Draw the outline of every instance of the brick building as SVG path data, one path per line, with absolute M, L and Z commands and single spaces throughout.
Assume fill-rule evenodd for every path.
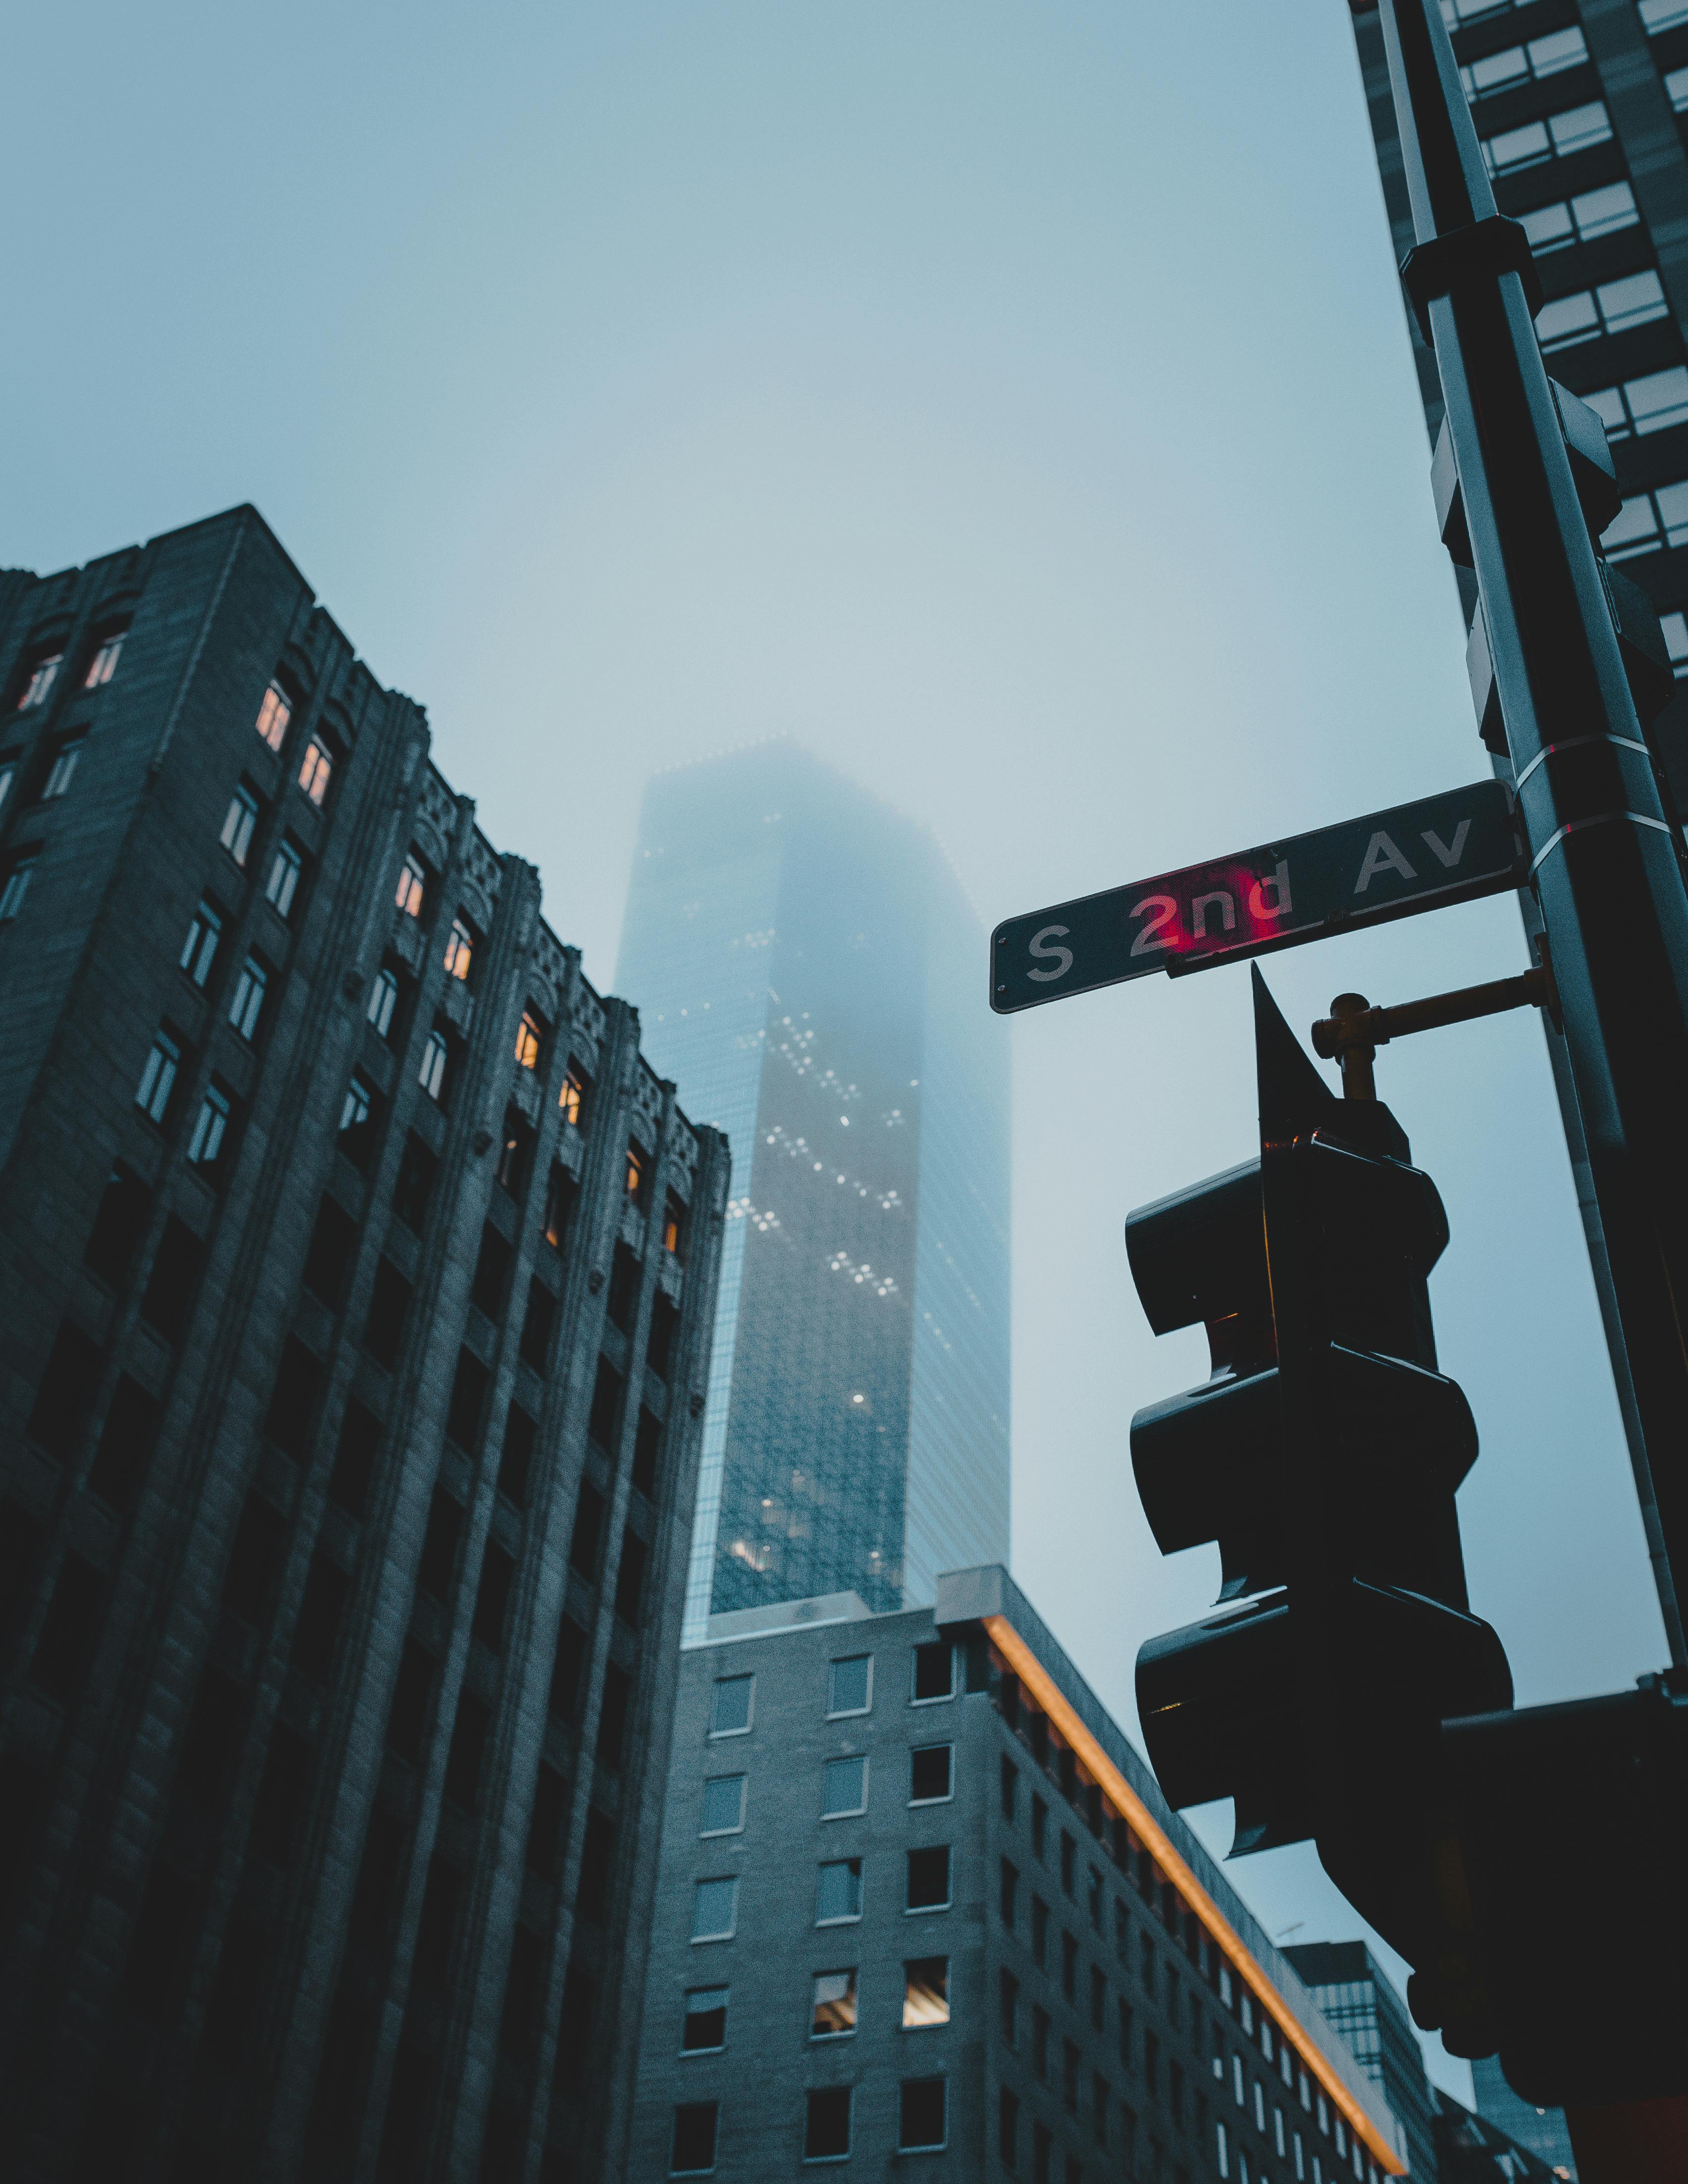
M 707 1640 L 683 1653 L 625 2184 L 671 2176 L 782 2184 L 809 2163 L 847 2162 L 856 2177 L 902 2175 L 1062 2184 L 1128 2176 L 1151 2184 L 1370 2184 L 1405 2169 L 1405 2137 L 1387 2102 L 1155 1785 L 1153 1777 L 1005 1572 L 994 1566 L 939 1577 L 935 1608 L 873 1615 L 854 1593 L 711 1617 Z
M 724 1139 L 691 1125 L 639 1056 L 635 1012 L 595 994 L 541 918 L 538 873 L 493 850 L 430 761 L 423 713 L 374 680 L 253 510 L 242 507 L 55 577 L 0 573 L 0 2123 L 13 2179 L 595 2179 L 617 2156 L 621 1995 L 649 1919 L 728 1166 Z

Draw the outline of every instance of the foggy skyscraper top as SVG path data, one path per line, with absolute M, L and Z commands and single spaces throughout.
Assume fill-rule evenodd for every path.
M 941 1570 L 1007 1558 L 1009 1534 L 1009 1054 L 984 998 L 985 936 L 931 833 L 783 738 L 660 775 L 647 787 L 616 977 L 640 1011 L 644 1049 L 689 1108 L 729 1134 L 733 1170 L 687 1610 L 688 1631 L 699 1635 L 708 1614 L 854 1588 L 877 1611 L 930 1602 Z

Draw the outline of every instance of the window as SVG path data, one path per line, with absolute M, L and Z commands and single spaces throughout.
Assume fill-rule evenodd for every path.
M 84 679 L 84 688 L 89 689 L 100 688 L 109 682 L 114 675 L 127 630 L 120 629 L 107 632 L 98 638 Z
M 384 1041 L 389 1037 L 399 992 L 398 978 L 392 967 L 383 965 L 372 981 L 366 1008 L 366 1018 Z
M 279 750 L 291 719 L 292 705 L 281 686 L 273 678 L 267 686 L 256 721 L 256 729 L 261 738 L 272 751 Z
M 905 1995 L 902 2020 L 903 2029 L 916 2029 L 950 2022 L 949 1958 L 939 1956 L 911 1960 L 905 1963 Z
M 1678 482 L 1624 499 L 1618 515 L 1602 535 L 1600 544 L 1607 559 L 1615 561 L 1688 543 L 1688 482 Z
M 231 1116 L 230 1098 L 214 1084 L 207 1088 L 187 1148 L 187 1162 L 208 1168 L 214 1165 L 220 1156 Z
M 951 1796 L 953 1747 L 949 1743 L 914 1749 L 911 1754 L 911 1803 L 923 1803 L 946 1800 Z
M 359 1167 L 365 1167 L 374 1149 L 376 1094 L 374 1089 L 360 1073 L 354 1073 L 343 1097 L 338 1127 L 339 1149 Z
M 423 1089 L 437 1102 L 442 1100 L 448 1057 L 448 1041 L 444 1032 L 437 1025 L 430 1033 L 422 1053 L 418 1074 Z
M 1134 2012 L 1130 2005 L 1122 1999 L 1117 2003 L 1118 2018 L 1118 2052 L 1121 2063 L 1128 2070 L 1134 2067 L 1133 2054 Z
M 438 1163 L 432 1150 L 414 1133 L 408 1135 L 393 1191 L 393 1207 L 401 1221 L 415 1234 L 421 1234 Z
M 219 840 L 237 866 L 244 866 L 259 814 L 259 802 L 254 794 L 242 783 L 234 790 L 220 833 Z
M 729 1989 L 724 1986 L 689 1990 L 685 1996 L 682 2030 L 682 2053 L 716 2051 L 725 2047 L 725 2029 Z
M 902 2081 L 900 2088 L 899 2151 L 941 2149 L 946 2142 L 946 2081 L 943 2076 Z
M 747 1777 L 742 1774 L 710 1779 L 705 1784 L 699 1835 L 706 1836 L 741 1831 L 744 1827 Z
M 1666 315 L 1668 308 L 1657 273 L 1648 270 L 1553 300 L 1536 314 L 1536 332 L 1544 354 L 1606 334 L 1615 333 Z
M 1543 254 L 1638 224 L 1640 217 L 1630 185 L 1624 181 L 1579 194 L 1566 202 L 1550 204 L 1518 215 L 1535 254 Z
M 866 1713 L 870 1709 L 872 1656 L 866 1654 L 833 1660 L 830 1663 L 829 1691 L 827 1711 L 828 1718 Z
M 1061 1985 L 1064 1996 L 1070 2002 L 1075 2002 L 1077 1997 L 1078 1946 L 1075 1938 L 1069 1933 L 1063 1931 L 1061 1935 Z
M 1688 0 L 1637 0 L 1638 12 L 1644 28 L 1650 37 L 1688 21 Z
M 1613 132 L 1604 103 L 1596 100 L 1482 140 L 1482 150 L 1490 176 L 1496 176 L 1561 157 L 1609 140 Z
M 948 1641 L 920 1645 L 914 1648 L 912 1699 L 918 1703 L 949 1699 L 954 1695 L 954 1649 Z
M 276 847 L 265 889 L 265 898 L 284 920 L 289 916 L 303 868 L 302 854 L 290 838 L 284 836 Z
M 164 1123 L 180 1065 L 181 1050 L 175 1042 L 161 1030 L 154 1038 L 136 1090 L 136 1103 L 156 1124 Z
M 1100 1872 L 1093 1868 L 1089 1870 L 1087 1885 L 1087 1903 L 1089 1922 L 1094 1930 L 1100 1933 L 1103 1930 L 1104 1890 Z
M 1020 1991 L 1018 1981 L 1006 1968 L 999 1973 L 999 2024 L 1000 2036 L 1005 2047 L 1011 2050 L 1017 2045 L 1017 2007 Z
M 190 977 L 195 985 L 203 989 L 206 985 L 220 938 L 223 920 L 209 902 L 202 900 L 192 919 L 178 960 L 180 967 Z
M 1688 617 L 1678 610 L 1667 613 L 1660 617 L 1660 625 L 1674 671 L 1678 679 L 1688 676 Z
M 1288 2150 L 1284 2115 L 1281 2109 L 1274 2108 L 1273 2114 L 1273 2137 L 1276 2151 L 1280 2158 L 1286 2158 Z
M 1093 2029 L 1105 2032 L 1106 2026 L 1107 1986 L 1106 1976 L 1099 1968 L 1092 1965 L 1090 1972 L 1090 2015 Z
M 818 1870 L 816 1920 L 816 1925 L 858 1919 L 861 1916 L 863 1861 L 860 1858 L 821 1863 Z
M 1076 1872 L 1076 1841 L 1071 1835 L 1063 1830 L 1061 1836 L 1060 1850 L 1060 1867 L 1062 1888 L 1071 1897 L 1075 1892 Z
M 1017 1912 L 1018 1871 L 1006 1858 L 1000 1861 L 1000 1914 L 1003 1925 L 1011 1930 L 1017 1925 Z
M 949 1908 L 950 1899 L 950 1850 L 947 1845 L 910 1850 L 907 1853 L 907 1909 L 911 1912 Z
M 3 883 L 0 882 L 0 922 L 11 922 L 19 914 L 39 854 L 31 852 L 14 856 L 5 867 Z
M 1217 2122 L 1216 2159 L 1219 2176 L 1223 2180 L 1230 2177 L 1229 2141 L 1227 2126 L 1223 2120 Z
M 1525 44 L 1487 55 L 1461 69 L 1461 80 L 1468 100 L 1474 101 L 1523 82 L 1543 78 L 1585 64 L 1589 57 L 1581 30 L 1574 28 L 1542 36 Z
M 63 651 L 36 656 L 29 666 L 25 682 L 16 709 L 22 711 L 45 705 L 64 658 Z
M 254 1039 L 265 1000 L 268 972 L 255 956 L 248 956 L 235 982 L 228 1013 L 228 1020 L 240 1035 L 249 1043 Z
M 716 1680 L 709 1734 L 711 1738 L 745 1733 L 751 1728 L 755 1675 L 744 1674 Z
M 577 1064 L 571 1058 L 566 1067 L 560 1093 L 559 1102 L 564 1124 L 576 1128 L 582 1127 L 582 1120 L 588 1080 Z
M 1094 2138 L 1099 2146 L 1106 2146 L 1107 2142 L 1107 2129 L 1110 2103 L 1110 2090 L 1106 2081 L 1099 2074 L 1092 2073 L 1092 2124 Z
M 9 752 L 0 757 L 0 813 L 3 810 L 17 777 L 18 766 L 16 753 Z
M 1000 1801 L 1002 1819 L 1011 1825 L 1017 1819 L 1018 1773 L 1015 1764 L 1004 1754 L 1000 1760 Z
M 1677 365 L 1584 395 L 1582 398 L 1601 415 L 1609 440 L 1621 439 L 1632 432 L 1641 437 L 1688 420 L 1688 366 Z
M 543 1050 L 544 1036 L 543 1028 L 531 1006 L 524 1009 L 516 1035 L 515 1057 L 521 1067 L 528 1070 L 538 1069 Z
M 325 803 L 333 772 L 333 762 L 327 747 L 320 738 L 314 735 L 308 742 L 298 778 L 299 787 L 313 805 L 320 809 Z
M 626 1187 L 627 1195 L 636 1206 L 641 1204 L 644 1181 L 645 1156 L 635 1140 L 629 1139 L 627 1154 Z
M 65 795 L 70 788 L 86 738 L 85 732 L 64 737 L 55 747 L 48 772 L 42 791 L 42 801 L 53 800 Z
M 1034 2004 L 1032 2014 L 1032 2065 L 1034 2075 L 1042 2082 L 1047 2082 L 1049 2073 L 1049 2054 L 1050 2020 L 1046 2012 L 1039 2006 Z
M 444 967 L 448 975 L 465 983 L 469 978 L 475 948 L 474 936 L 460 914 L 454 917 L 444 956 Z
M 1033 1852 L 1041 1863 L 1045 1858 L 1048 1811 L 1046 1802 L 1034 1791 L 1031 1800 L 1031 1830 Z
M 822 1819 L 860 1814 L 866 1810 L 868 1763 L 866 1757 L 860 1756 L 827 1760 L 823 1769 Z
M 418 919 L 421 915 L 426 893 L 426 872 L 419 859 L 412 853 L 407 856 L 399 877 L 396 894 L 396 907 L 401 911 Z
M 671 2175 L 693 2175 L 710 2173 L 715 2166 L 719 2104 L 712 2102 L 679 2104 L 675 2110 L 670 2170 Z
M 1034 1895 L 1032 1899 L 1031 1946 L 1034 1960 L 1040 1970 L 1045 1968 L 1048 1946 L 1048 1908 L 1040 1897 Z
M 857 2023 L 857 1973 L 854 1969 L 816 1974 L 812 1982 L 811 2038 L 833 2037 L 855 2032 Z
M 528 1158 L 534 1140 L 514 1106 L 506 1112 L 495 1173 L 496 1182 L 512 1197 L 520 1198 L 526 1178 Z
M 694 1920 L 691 1939 L 698 1942 L 731 1937 L 735 1929 L 738 1880 L 735 1876 L 699 1880 L 695 1885 Z
M 667 1253 L 677 1257 L 682 1256 L 682 1247 L 686 1210 L 682 1203 L 671 1190 L 667 1195 L 665 1211 L 662 1240 L 663 1249 Z
M 837 2160 L 847 2158 L 850 2151 L 850 2088 L 831 2087 L 810 2091 L 807 2095 L 804 2151 L 805 2161 Z
M 1000 2088 L 998 2140 L 1000 2158 L 1005 2168 L 1012 2174 L 1017 2161 L 1018 2142 L 1017 2137 L 1020 2103 L 1017 2097 L 1006 2086 Z

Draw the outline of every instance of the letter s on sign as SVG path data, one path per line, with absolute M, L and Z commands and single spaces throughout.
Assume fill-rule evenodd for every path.
M 1042 982 L 1052 981 L 1063 976 L 1071 969 L 1073 960 L 1072 952 L 1065 947 L 1045 945 L 1052 935 L 1057 938 L 1066 937 L 1069 929 L 1064 926 L 1052 925 L 1040 929 L 1029 942 L 1029 952 L 1033 957 L 1048 960 L 1059 957 L 1056 967 L 1029 970 L 1026 975 L 1032 980 Z

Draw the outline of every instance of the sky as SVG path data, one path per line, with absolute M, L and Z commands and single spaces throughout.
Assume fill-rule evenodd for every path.
M 552 927 L 610 982 L 642 785 L 652 771 L 772 733 L 790 733 L 937 831 L 983 921 L 1001 917 L 1481 777 L 1452 577 L 1435 533 L 1426 441 L 1344 0 L 617 0 L 617 5 L 103 5 L 64 0 L 9 20 L 12 78 L 0 242 L 10 325 L 0 355 L 0 564 L 48 571 L 252 500 L 377 675 L 428 707 L 437 760 L 496 844 L 536 861 Z M 1121 1244 L 1126 1212 L 1256 1150 L 1247 971 L 1240 967 L 1075 998 L 997 1028 L 1015 1095 L 1015 1571 L 1106 1702 L 1133 1724 L 1133 1660 L 1144 1638 L 1200 1615 L 1217 1588 L 1215 1549 L 1160 1558 L 1139 1510 L 1127 1449 L 1131 1411 L 1206 1376 L 1200 1331 L 1156 1340 L 1143 1323 Z M 1522 1011 L 1385 1048 L 1378 1080 L 1446 1202 L 1453 1241 L 1431 1284 L 1443 1365 L 1468 1390 L 1484 1444 L 1459 1502 L 1473 1603 L 1501 1631 L 1523 1703 L 1618 1688 L 1666 1659 L 1539 1025 Z M 1264 967 L 1301 1033 L 1341 989 L 1390 1003 L 1526 967 L 1516 906 L 1501 899 L 1290 951 Z M 1299 1942 L 1362 1930 L 1304 1846 L 1230 1868 L 1267 1928 Z M 1429 2042 L 1434 2075 L 1468 2098 L 1468 2075 Z M 1229 1842 L 1223 1807 L 1193 1817 L 1216 1849 Z

